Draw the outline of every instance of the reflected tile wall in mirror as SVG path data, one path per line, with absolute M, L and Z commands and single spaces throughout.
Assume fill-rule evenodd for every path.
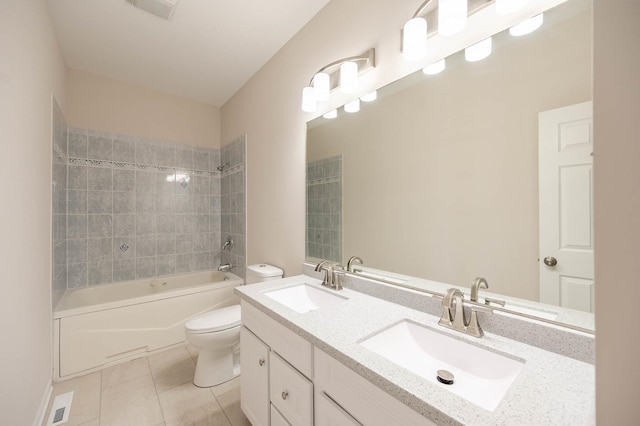
M 313 162 L 307 163 L 306 184 L 307 204 L 306 227 L 306 248 L 307 256 L 338 262 L 342 260 L 342 154 Z

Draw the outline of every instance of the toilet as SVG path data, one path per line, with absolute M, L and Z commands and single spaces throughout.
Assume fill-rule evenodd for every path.
M 239 353 L 240 347 L 241 310 L 239 304 L 212 310 L 198 315 L 185 322 L 185 333 L 187 341 L 198 348 L 198 356 L 194 378 L 194 384 L 199 387 L 212 387 L 237 377 L 240 373 Z M 246 277 L 246 283 L 248 284 L 283 278 L 283 270 L 265 263 L 247 266 Z

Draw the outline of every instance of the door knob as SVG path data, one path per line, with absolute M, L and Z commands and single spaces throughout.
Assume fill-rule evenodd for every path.
M 556 258 L 554 257 L 545 257 L 543 261 L 546 266 L 552 267 L 556 266 L 558 262 Z

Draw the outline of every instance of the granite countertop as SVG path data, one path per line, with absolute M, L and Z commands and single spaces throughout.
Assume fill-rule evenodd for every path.
M 403 403 L 437 424 L 452 425 L 522 425 L 595 424 L 595 370 L 593 365 L 490 333 L 479 339 L 437 325 L 438 317 L 348 289 L 339 293 L 349 299 L 321 309 L 304 313 L 298 313 L 262 294 L 266 291 L 304 283 L 320 287 L 321 280 L 303 275 L 278 280 L 237 287 L 234 292 L 242 299 L 293 331 Z M 371 335 L 405 319 L 433 328 L 452 337 L 524 360 L 524 366 L 497 408 L 492 413 L 451 392 L 442 385 L 428 381 L 361 346 L 358 342 Z

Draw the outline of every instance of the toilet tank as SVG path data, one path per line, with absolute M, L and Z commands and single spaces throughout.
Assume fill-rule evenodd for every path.
M 272 280 L 279 279 L 283 277 L 283 270 L 274 266 L 265 264 L 255 264 L 247 266 L 246 277 L 246 284 L 256 283 L 259 282 Z

